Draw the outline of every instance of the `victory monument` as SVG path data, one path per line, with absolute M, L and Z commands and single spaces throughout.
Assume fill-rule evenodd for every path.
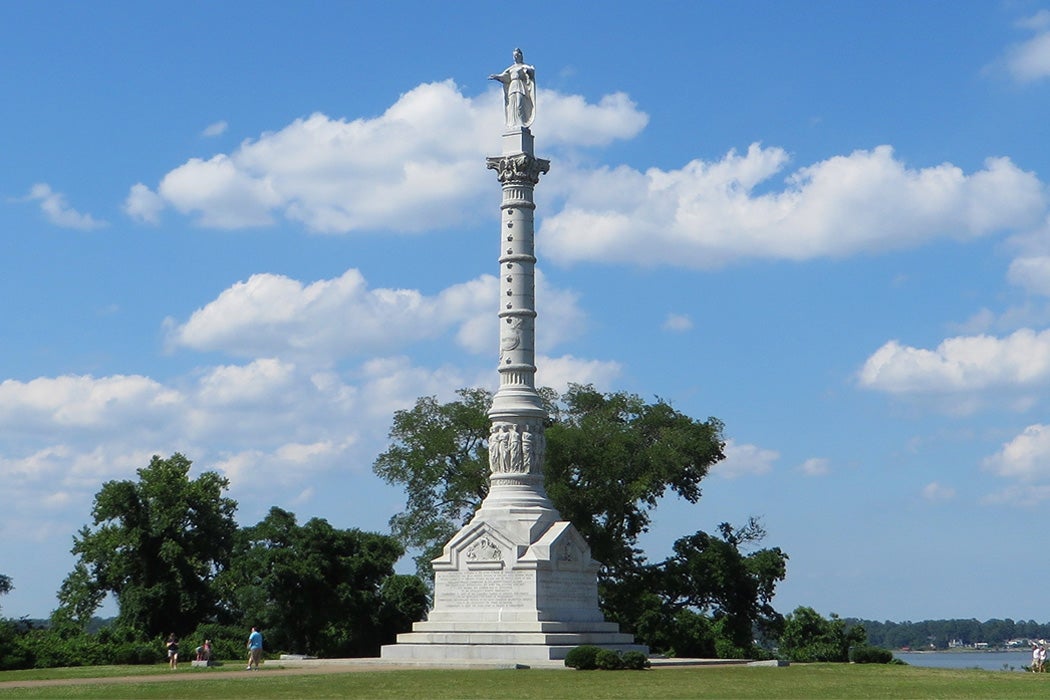
M 535 67 L 524 63 L 521 49 L 514 49 L 514 64 L 490 78 L 503 84 L 506 128 L 502 136 L 502 154 L 485 160 L 488 168 L 494 170 L 502 188 L 501 218 L 499 236 L 499 386 L 488 414 L 491 420 L 489 493 L 469 523 L 445 545 L 442 555 L 433 561 L 435 578 L 433 606 L 426 620 L 414 624 L 412 632 L 399 635 L 396 644 L 382 647 L 382 659 L 421 662 L 501 662 L 527 664 L 562 659 L 575 645 L 590 644 L 617 650 L 647 651 L 601 615 L 597 590 L 598 562 L 592 559 L 589 546 L 572 524 L 563 520 L 545 492 L 543 470 L 545 450 L 544 422 L 546 413 L 535 385 L 535 322 L 534 188 L 551 163 L 535 157 L 531 127 L 536 115 Z

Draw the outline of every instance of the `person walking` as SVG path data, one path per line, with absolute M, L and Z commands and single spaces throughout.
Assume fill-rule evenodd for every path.
M 178 640 L 175 634 L 171 633 L 165 643 L 170 667 L 171 670 L 177 670 L 178 654 Z
M 257 628 L 253 626 L 247 642 L 248 656 L 248 663 L 247 670 L 258 670 L 261 659 L 263 647 L 263 637 Z

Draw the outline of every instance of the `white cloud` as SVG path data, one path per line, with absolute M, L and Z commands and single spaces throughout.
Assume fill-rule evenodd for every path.
M 491 276 L 484 276 L 429 297 L 410 289 L 369 288 L 359 270 L 351 269 L 338 278 L 305 284 L 282 275 L 260 273 L 223 291 L 218 298 L 194 312 L 188 321 L 171 329 L 170 341 L 176 345 L 202 350 L 221 350 L 238 356 L 302 356 L 328 362 L 338 357 L 389 351 L 438 336 L 451 328 L 459 328 L 483 315 L 495 329 L 496 282 Z M 480 350 L 472 333 L 462 331 L 472 349 Z
M 344 357 L 399 351 L 411 344 L 434 339 L 451 332 L 459 346 L 475 355 L 495 352 L 498 347 L 496 308 L 499 284 L 489 274 L 445 289 L 430 297 L 411 289 L 369 288 L 363 274 L 352 268 L 339 277 L 306 284 L 279 274 L 260 273 L 223 291 L 216 299 L 194 312 L 184 324 L 168 319 L 169 341 L 172 345 L 200 350 L 218 350 L 242 357 L 290 357 L 322 364 Z M 576 293 L 551 286 L 540 271 L 536 273 L 536 297 L 544 323 L 537 339 L 540 349 L 553 347 L 580 333 L 585 324 Z
M 287 391 L 294 378 L 295 366 L 272 358 L 257 359 L 246 366 L 224 366 L 212 368 L 201 378 L 197 396 L 203 404 L 217 408 L 241 405 L 256 405 L 269 399 L 274 395 Z
M 768 473 L 772 470 L 774 462 L 779 459 L 780 454 L 775 451 L 748 444 L 741 444 L 732 439 L 727 439 L 724 450 L 725 459 L 715 464 L 710 472 L 731 479 L 746 476 L 758 476 Z
M 543 140 L 554 144 L 580 147 L 606 145 L 617 139 L 630 139 L 642 131 L 648 122 L 648 115 L 638 110 L 636 105 L 624 92 L 603 96 L 597 105 L 587 104 L 583 97 L 576 95 L 564 95 L 554 92 L 541 91 L 538 100 L 538 108 L 541 112 L 544 126 Z
M 544 255 L 564 263 L 586 260 L 708 268 L 751 257 L 799 260 L 914 247 L 934 238 L 964 239 L 1035 225 L 1046 211 L 1044 187 L 1034 174 L 1022 171 L 1006 158 L 988 159 L 984 169 L 968 175 L 951 163 L 915 170 L 896 159 L 890 146 L 834 157 L 788 174 L 785 187 L 775 192 L 761 186 L 784 169 L 789 157 L 784 150 L 753 144 L 743 156 L 731 151 L 719 162 L 692 161 L 680 170 L 664 171 L 654 168 L 641 172 L 625 167 L 563 175 L 567 203 L 563 211 L 543 220 L 539 237 Z
M 953 500 L 956 496 L 956 492 L 954 488 L 940 484 L 941 483 L 935 481 L 924 486 L 921 492 L 923 498 L 928 501 L 935 502 L 940 502 Z
M 228 128 L 228 124 L 225 120 L 221 120 L 207 126 L 202 132 L 202 136 L 207 137 L 215 137 L 224 134 Z
M 119 375 L 97 378 L 87 375 L 67 375 L 53 378 L 43 377 L 24 382 L 9 379 L 0 383 L 0 425 L 17 427 L 21 430 L 34 431 L 48 425 L 67 430 L 80 429 L 114 428 L 158 416 L 169 417 L 176 413 L 183 400 L 182 394 L 146 377 L 135 375 Z
M 1050 77 L 1050 10 L 1041 10 L 1035 15 L 1019 22 L 1019 26 L 1033 30 L 1035 36 L 1008 49 L 1005 59 L 1007 69 L 1014 79 L 1023 83 Z
M 662 325 L 663 330 L 674 332 L 684 332 L 693 329 L 693 322 L 688 315 L 669 313 Z
M 1028 482 L 1050 479 L 1050 426 L 1038 424 L 1027 426 L 1024 431 L 1002 446 L 998 452 L 984 460 L 984 467 L 996 475 Z
M 559 357 L 541 356 L 537 358 L 537 367 L 536 380 L 537 386 L 553 388 L 560 392 L 566 392 L 570 383 L 583 384 L 591 384 L 601 390 L 609 390 L 622 371 L 622 366 L 615 361 L 589 360 L 578 358 L 571 355 L 566 355 Z
M 1024 256 L 1016 258 L 1011 262 L 1007 276 L 1009 281 L 1031 293 L 1043 296 L 1050 296 L 1050 256 Z
M 355 441 L 351 440 L 336 442 L 326 440 L 308 444 L 298 443 L 288 443 L 280 445 L 271 451 L 252 449 L 224 456 L 214 464 L 214 468 L 224 474 L 232 484 L 241 489 L 255 491 L 270 485 L 286 486 L 300 484 L 310 479 L 319 472 L 329 470 L 340 465 Z M 301 499 L 305 492 L 301 492 L 295 499 Z
M 131 189 L 124 203 L 123 209 L 128 216 L 135 220 L 147 223 L 155 224 L 159 222 L 159 216 L 164 207 L 164 200 L 142 183 L 136 183 Z
M 83 214 L 70 207 L 64 195 L 53 191 L 47 183 L 38 183 L 33 185 L 26 199 L 30 201 L 38 201 L 41 209 L 48 221 L 60 227 L 82 230 L 91 230 L 106 226 L 106 222 L 94 218 L 89 214 Z
M 822 476 L 827 475 L 830 471 L 830 461 L 825 458 L 809 458 L 802 463 L 799 468 L 802 473 L 807 476 Z
M 301 223 L 311 230 L 326 233 L 347 233 L 367 228 L 411 232 L 440 229 L 479 215 L 481 198 L 491 195 L 496 180 L 483 166 L 485 156 L 499 153 L 498 128 L 502 112 L 497 89 L 474 98 L 464 96 L 452 80 L 421 85 L 404 94 L 380 117 L 347 121 L 317 113 L 242 143 L 238 149 L 206 160 L 194 158 L 166 174 L 154 191 L 133 191 L 128 199 L 155 216 L 155 201 L 146 196 L 148 192 L 184 214 L 194 215 L 201 226 L 232 228 L 270 225 L 278 216 Z M 637 134 L 647 119 L 625 95 L 604 96 L 597 105 L 588 104 L 581 98 L 543 91 L 540 96 L 541 108 L 558 128 L 545 136 L 547 147 L 561 143 L 600 145 Z
M 1004 338 L 985 335 L 948 338 L 934 350 L 905 346 L 894 340 L 886 343 L 867 359 L 858 376 L 860 385 L 866 388 L 897 394 L 926 394 L 970 392 L 992 389 L 1033 389 L 1046 384 L 1050 377 L 1050 330 L 1039 332 L 1023 328 Z

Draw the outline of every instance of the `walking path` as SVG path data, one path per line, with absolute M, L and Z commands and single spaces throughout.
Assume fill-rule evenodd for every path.
M 335 659 L 273 660 L 265 662 L 262 671 L 238 670 L 234 671 L 198 669 L 186 667 L 174 672 L 161 674 L 54 679 L 0 681 L 0 690 L 12 688 L 55 687 L 113 683 L 122 684 L 243 678 L 265 674 L 266 677 L 380 671 L 412 670 L 426 668 L 441 668 L 488 669 L 530 668 L 529 666 L 506 663 L 490 663 L 466 662 L 459 664 L 415 664 L 393 663 L 379 659 Z M 671 669 L 704 666 L 747 665 L 773 665 L 777 662 L 750 662 L 743 660 L 706 659 L 652 659 L 652 669 Z M 566 669 L 562 661 L 547 665 L 533 664 L 533 668 Z

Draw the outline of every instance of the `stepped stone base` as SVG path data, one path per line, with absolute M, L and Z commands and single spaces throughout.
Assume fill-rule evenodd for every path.
M 620 633 L 618 625 L 604 620 L 598 605 L 596 572 L 599 565 L 591 557 L 585 541 L 570 523 L 551 519 L 525 519 L 521 521 L 477 518 L 448 543 L 442 556 L 435 560 L 435 605 L 425 621 L 415 623 L 411 632 L 399 634 L 396 644 L 382 647 L 381 658 L 388 661 L 453 663 L 469 661 L 525 664 L 563 660 L 573 647 L 588 644 L 623 652 L 630 651 L 649 652 L 646 646 L 634 644 L 632 635 Z

